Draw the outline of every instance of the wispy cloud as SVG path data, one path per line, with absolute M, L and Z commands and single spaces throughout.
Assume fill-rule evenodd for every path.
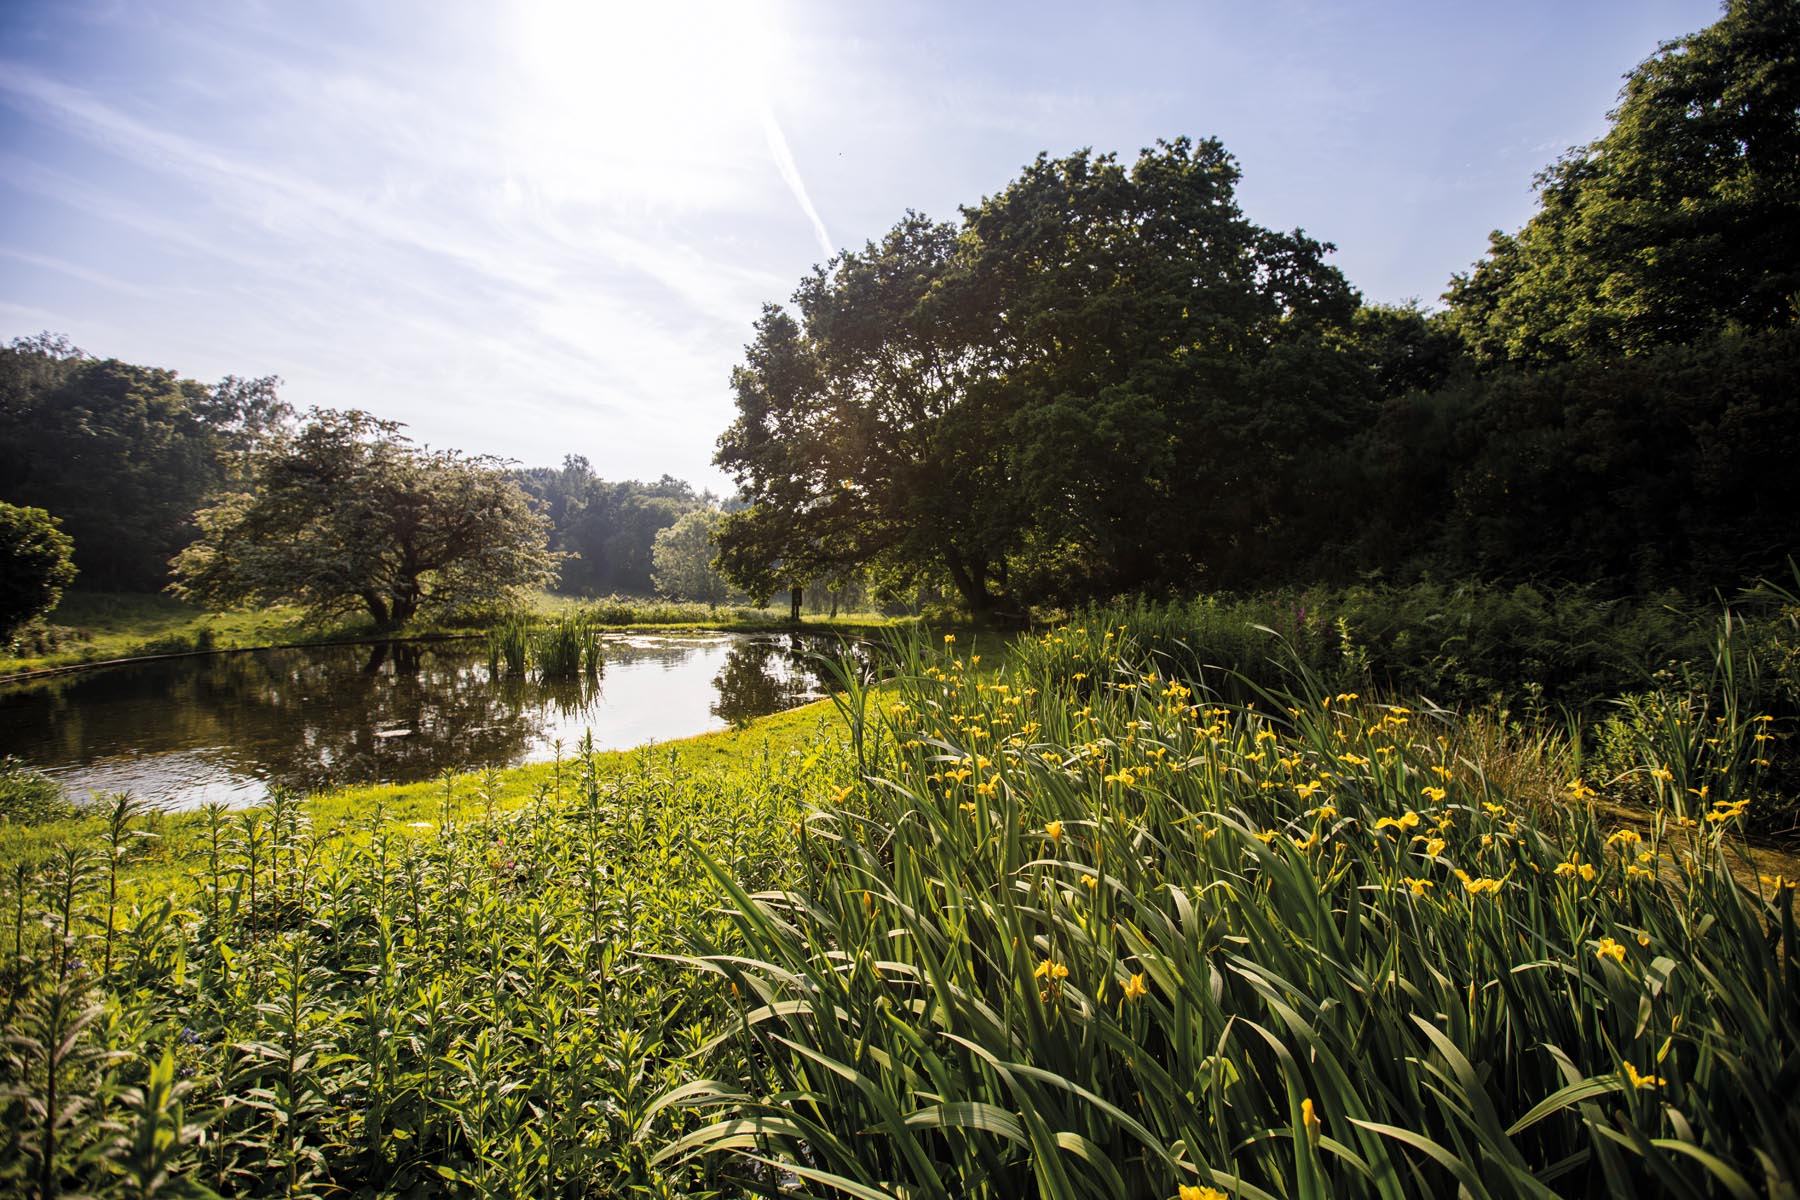
M 761 123 L 767 143 L 780 175 L 810 223 L 823 259 L 828 261 L 836 252 L 822 219 L 809 194 L 785 135 L 770 105 L 765 101 L 761 106 Z

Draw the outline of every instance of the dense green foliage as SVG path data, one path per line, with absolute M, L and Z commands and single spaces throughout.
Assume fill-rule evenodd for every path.
M 633 481 L 611 482 L 597 478 L 585 457 L 570 454 L 560 468 L 533 468 L 515 471 L 515 479 L 537 503 L 550 523 L 551 549 L 565 554 L 557 587 L 567 593 L 586 596 L 614 594 L 648 597 L 657 591 L 652 575 L 654 549 L 658 535 L 687 513 L 713 506 L 713 498 L 668 475 L 652 483 Z
M 910 213 L 884 240 L 818 268 L 795 292 L 793 310 L 766 307 L 735 380 L 737 419 L 721 438 L 718 462 L 736 474 L 749 504 L 722 529 L 721 565 L 754 595 L 864 569 L 937 583 L 975 611 L 1012 613 L 1135 592 L 1190 594 L 1385 578 L 1591 583 L 1615 595 L 1678 588 L 1699 595 L 1781 569 L 1800 523 L 1786 466 L 1800 449 L 1794 246 L 1800 241 L 1800 11 L 1791 0 L 1733 0 L 1716 26 L 1666 46 L 1630 75 L 1609 132 L 1547 173 L 1538 216 L 1447 292 L 1448 311 L 1364 306 L 1305 235 L 1272 233 L 1245 220 L 1232 201 L 1237 169 L 1217 142 L 1159 144 L 1128 168 L 1103 155 L 1042 159 L 950 226 Z
M 695 1077 L 687 1055 L 707 1039 L 722 1008 L 715 990 L 654 955 L 679 952 L 697 928 L 729 937 L 701 852 L 734 863 L 748 881 L 772 882 L 787 856 L 804 764 L 763 750 L 716 769 L 665 754 L 577 759 L 549 771 L 530 798 L 504 797 L 497 778 L 446 782 L 429 804 L 424 830 L 400 824 L 379 807 L 344 824 L 318 829 L 302 804 L 174 818 L 116 810 L 34 865 L 42 875 L 6 877 L 6 912 L 32 911 L 30 928 L 10 929 L 0 956 L 0 1008 L 9 1037 L 0 1055 L 0 1180 L 24 1193 L 97 1190 L 161 1170 L 224 1195 L 290 1196 L 364 1187 L 379 1195 L 617 1194 L 654 1179 L 645 1147 L 692 1122 L 653 1103 L 660 1092 Z M 174 896 L 121 884 L 123 877 L 154 866 L 163 881 L 189 876 Z M 53 1128 L 33 1100 L 61 1114 Z
M 77 573 L 73 560 L 73 542 L 60 528 L 61 522 L 43 509 L 0 503 L 0 644 L 6 644 L 21 625 L 53 609 L 60 599 L 63 590 L 73 582 Z
M 157 590 L 168 581 L 168 562 L 195 534 L 194 515 L 213 490 L 234 481 L 234 458 L 284 422 L 288 410 L 275 396 L 276 379 L 226 379 L 211 387 L 179 376 L 174 372 L 93 357 L 49 334 L 16 340 L 0 352 L 0 501 L 43 508 L 60 518 L 74 545 L 84 586 L 108 590 Z
M 1800 326 L 1754 336 L 1729 336 L 1695 345 L 1665 347 L 1623 360 L 1584 360 L 1537 370 L 1508 368 L 1391 400 L 1361 444 L 1355 527 L 1343 530 L 1339 546 L 1321 548 L 1321 568 L 1337 575 L 1371 567 L 1508 581 L 1539 579 L 1586 581 L 1639 592 L 1674 587 L 1700 592 L 1780 570 L 1800 530 L 1800 494 L 1788 483 L 1788 465 L 1800 451 L 1800 407 L 1794 403 L 1793 380 L 1800 377 Z
M 1314 240 L 1262 229 L 1241 216 L 1232 197 L 1238 171 L 1219 143 L 1181 140 L 1146 151 L 1128 168 L 1109 156 L 1041 157 L 1001 193 L 966 211 L 960 229 L 910 214 L 879 243 L 838 257 L 803 281 L 794 298 L 798 318 L 773 305 L 765 310 L 745 363 L 734 375 L 739 418 L 721 439 L 718 463 L 735 474 L 751 506 L 729 517 L 720 535 L 722 566 L 755 596 L 856 565 L 930 573 L 947 581 L 973 610 L 984 612 L 1058 589 L 1093 591 L 1188 579 L 1241 523 L 1271 520 L 1276 496 L 1306 487 L 1307 475 L 1285 452 L 1289 439 L 1340 437 L 1356 426 L 1358 407 L 1319 336 L 1332 322 L 1349 320 L 1355 296 Z
M 546 549 L 546 524 L 495 459 L 414 448 L 394 424 L 357 412 L 314 411 L 299 431 L 275 437 L 248 456 L 246 491 L 225 496 L 197 516 L 202 535 L 175 560 L 175 594 L 211 608 L 248 603 L 300 603 L 323 615 L 363 609 L 381 629 L 400 626 L 419 614 L 515 603 L 553 577 L 555 558 Z
M 29 824 L 64 818 L 73 814 L 74 807 L 55 780 L 31 768 L 18 758 L 9 755 L 0 758 L 0 821 Z
M 1716 25 L 1666 44 L 1631 74 L 1604 137 L 1571 151 L 1538 179 L 1541 210 L 1516 236 L 1495 232 L 1489 255 L 1452 284 L 1450 318 L 1479 359 L 1543 361 L 1646 350 L 1715 336 L 1728 329 L 1755 331 L 1792 325 L 1800 295 L 1800 85 L 1800 7 L 1791 0 L 1730 0 Z

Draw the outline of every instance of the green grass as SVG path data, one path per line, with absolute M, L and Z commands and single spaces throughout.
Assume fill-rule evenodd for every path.
M 21 655 L 0 655 L 0 676 L 32 670 L 148 654 L 270 645 L 317 639 L 339 631 L 335 628 L 326 631 L 308 623 L 299 609 L 287 608 L 208 614 L 166 596 L 150 594 L 70 592 L 46 620 L 62 629 L 57 647 L 46 652 Z M 345 629 L 359 628 L 354 622 Z
M 669 746 L 234 811 L 151 815 L 118 808 L 74 822 L 0 830 L 0 1177 L 42 1189 L 96 1189 L 159 1171 L 232 1195 L 770 1195 L 797 1178 L 810 1194 L 949 1196 L 1328 1196 L 1787 1195 L 1800 1172 L 1790 1097 L 1800 1070 L 1800 942 L 1788 882 L 1734 876 L 1736 833 L 1769 796 L 1740 739 L 1793 731 L 1745 712 L 1741 728 L 1647 723 L 1628 751 L 1655 809 L 1622 834 L 1568 742 L 1503 722 L 1307 685 L 1225 701 L 1109 620 L 975 651 L 969 640 L 900 646 L 897 677 L 874 688 L 847 670 L 834 701 Z

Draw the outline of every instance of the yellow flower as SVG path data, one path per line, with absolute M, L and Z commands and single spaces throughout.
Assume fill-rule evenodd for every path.
M 1124 985 L 1123 992 L 1126 999 L 1133 1002 L 1142 999 L 1148 991 L 1144 973 L 1134 973 Z
M 1322 1134 L 1322 1124 L 1315 1112 L 1313 1101 L 1309 1097 L 1302 1100 L 1302 1124 L 1309 1142 L 1316 1146 L 1319 1142 Z
M 1444 787 L 1430 786 L 1422 788 L 1422 793 L 1426 798 L 1434 803 L 1442 802 L 1447 797 L 1447 791 Z
M 943 641 L 945 645 L 950 645 L 955 643 L 957 637 L 953 634 L 944 634 Z
M 1091 891 L 1097 890 L 1099 883 L 1098 879 L 1094 876 L 1090 874 L 1083 874 L 1081 878 L 1081 883 Z
M 1402 880 L 1410 889 L 1412 896 L 1423 896 L 1427 888 L 1435 887 L 1434 881 L 1427 879 L 1406 877 Z
M 1594 790 L 1586 785 L 1581 779 L 1577 778 L 1568 782 L 1567 789 L 1570 794 L 1570 798 L 1577 801 L 1592 797 L 1597 794 Z
M 1626 1062 L 1623 1067 L 1628 1080 L 1634 1089 L 1648 1089 L 1663 1086 L 1666 1082 L 1661 1076 L 1641 1074 L 1632 1063 Z
M 1060 820 L 1053 820 L 1045 826 L 1043 832 L 1052 842 L 1059 843 L 1063 835 L 1063 827 Z
M 1489 894 L 1497 894 L 1505 880 L 1496 878 L 1473 878 L 1461 869 L 1457 869 L 1455 873 L 1457 877 L 1464 885 L 1467 892 L 1472 895 Z
M 1436 857 L 1444 850 L 1446 843 L 1443 838 L 1434 837 L 1426 840 L 1425 851 L 1426 857 Z
M 1609 836 L 1606 841 L 1606 845 L 1620 845 L 1627 848 L 1635 847 L 1640 844 L 1642 840 L 1641 836 L 1636 830 L 1629 828 L 1621 828 Z
M 1230 1200 L 1224 1192 L 1209 1186 L 1179 1185 L 1177 1200 Z
M 830 800 L 830 804 L 837 805 L 842 804 L 851 794 L 854 789 L 854 784 L 846 784 L 841 788 L 834 792 Z
M 1610 957 L 1617 963 L 1622 964 L 1625 958 L 1626 952 L 1625 946 L 1610 937 L 1603 937 L 1598 943 L 1595 949 L 1596 957 L 1603 959 Z
M 1658 767 L 1651 769 L 1650 773 L 1653 778 L 1662 782 L 1673 782 L 1674 776 L 1672 772 L 1666 767 Z
M 1034 978 L 1041 978 L 1053 981 L 1064 979 L 1070 974 L 1067 966 L 1047 957 L 1040 962 L 1034 972 Z

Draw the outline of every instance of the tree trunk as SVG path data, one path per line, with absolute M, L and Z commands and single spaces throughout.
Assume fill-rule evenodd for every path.
M 947 547 L 944 552 L 946 565 L 953 584 L 973 615 L 983 617 L 990 613 L 996 605 L 996 598 L 988 590 L 986 580 L 986 564 L 982 562 L 967 563 L 955 550 Z
M 803 587 L 795 586 L 790 588 L 790 620 L 796 624 L 800 623 L 803 593 Z
M 360 596 L 375 622 L 377 628 L 384 629 L 389 627 L 390 619 L 390 613 L 386 603 L 380 594 L 371 590 L 362 592 Z

